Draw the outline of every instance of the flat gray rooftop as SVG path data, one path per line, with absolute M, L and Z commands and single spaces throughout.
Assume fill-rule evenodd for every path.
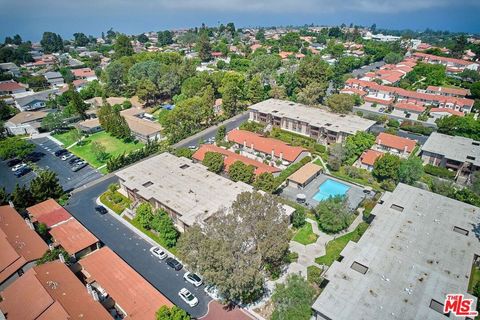
M 238 195 L 243 192 L 251 192 L 254 188 L 242 182 L 235 182 L 209 171 L 201 163 L 194 163 L 189 159 L 172 155 L 168 153 L 163 153 L 157 156 L 149 158 L 116 173 L 126 187 L 137 192 L 142 197 L 147 200 L 154 199 L 181 215 L 180 219 L 186 224 L 190 226 L 196 222 L 200 223 L 222 208 L 229 208 Z
M 358 243 L 350 242 L 341 253 L 341 262 L 335 261 L 325 274 L 328 284 L 313 305 L 319 319 L 442 319 L 447 318 L 431 308 L 430 304 L 433 299 L 443 304 L 447 293 L 462 293 L 475 300 L 473 296 L 466 294 L 474 255 L 480 254 L 480 243 L 473 229 L 480 221 L 480 208 L 473 206 L 426 191 L 403 184 L 399 184 L 393 193 L 386 193 L 372 212 L 376 216 L 371 225 Z M 455 227 L 468 231 L 467 235 L 454 231 Z
M 301 121 L 317 127 L 322 128 L 335 132 L 344 132 L 350 134 L 354 134 L 358 131 L 366 131 L 375 124 L 375 121 L 365 119 L 355 115 L 343 115 L 330 112 L 315 107 L 311 107 L 297 103 L 275 99 L 269 99 L 253 105 L 248 108 L 252 110 L 257 110 L 262 113 L 271 114 L 278 117 L 283 117 Z
M 470 162 L 477 166 L 480 166 L 480 142 L 472 139 L 463 137 L 446 135 L 441 133 L 433 132 L 429 137 L 421 150 L 442 155 L 449 159 L 462 162 Z

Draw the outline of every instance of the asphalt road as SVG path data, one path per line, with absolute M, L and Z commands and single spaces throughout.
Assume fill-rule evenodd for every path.
M 350 73 L 355 77 L 360 76 L 362 76 L 366 73 L 379 68 L 385 64 L 384 60 L 376 62 L 373 63 L 354 70 Z
M 106 245 L 108 246 L 172 302 L 187 311 L 192 317 L 200 317 L 204 315 L 208 312 L 208 303 L 212 300 L 204 291 L 204 285 L 197 288 L 183 280 L 184 269 L 177 272 L 167 266 L 165 262 L 161 261 L 150 254 L 149 250 L 152 246 L 146 241 L 120 222 L 114 217 L 109 214 L 101 215 L 95 212 L 94 208 L 96 204 L 95 202 L 99 195 L 107 189 L 108 185 L 117 181 L 117 177 L 111 177 L 78 192 L 74 192 L 65 208 L 91 232 Z M 184 287 L 191 291 L 199 299 L 199 304 L 192 308 L 182 301 L 178 295 L 179 290 Z
M 227 120 L 217 125 L 208 128 L 198 133 L 191 137 L 185 139 L 179 142 L 174 145 L 175 148 L 179 148 L 191 146 L 198 146 L 202 141 L 206 141 L 210 138 L 214 138 L 216 133 L 219 126 L 224 125 L 228 132 L 238 127 L 242 123 L 248 120 L 248 111 L 245 112 Z
M 68 163 L 68 161 L 63 161 L 59 158 L 56 157 L 51 153 L 62 148 L 48 138 L 39 138 L 30 140 L 32 142 L 36 145 L 35 152 L 40 152 L 44 154 L 35 164 L 42 169 L 49 169 L 55 171 L 64 190 L 67 190 L 76 188 L 101 177 L 100 173 L 90 166 L 87 166 L 76 172 L 71 171 L 71 167 Z M 20 185 L 28 185 L 30 182 L 36 175 L 33 171 L 20 178 L 15 177 L 12 171 L 6 164 L 7 161 L 0 161 L 0 185 L 5 186 L 7 192 L 11 193 L 17 183 Z

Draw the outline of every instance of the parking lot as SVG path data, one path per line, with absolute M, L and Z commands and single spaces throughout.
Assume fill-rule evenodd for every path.
M 76 172 L 71 171 L 71 166 L 67 161 L 63 161 L 58 157 L 54 156 L 53 152 L 62 148 L 51 140 L 45 137 L 45 138 L 32 139 L 31 141 L 36 145 L 35 152 L 42 153 L 39 160 L 34 164 L 42 169 L 48 169 L 57 173 L 60 183 L 65 190 L 74 189 L 98 178 L 102 175 L 89 165 Z M 0 161 L 0 185 L 5 186 L 7 192 L 10 193 L 14 190 L 16 184 L 23 185 L 28 185 L 33 178 L 37 175 L 32 171 L 21 177 L 17 178 L 13 173 L 10 167 L 7 166 L 7 161 Z

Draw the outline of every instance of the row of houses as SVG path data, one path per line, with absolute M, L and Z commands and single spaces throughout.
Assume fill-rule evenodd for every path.
M 409 73 L 413 70 L 417 63 L 415 59 L 408 58 L 396 64 L 389 64 L 383 65 L 380 69 L 365 73 L 361 80 L 369 81 L 378 80 L 383 84 L 388 85 L 393 85 L 397 83 Z
M 444 88 L 441 89 L 430 87 L 430 93 L 406 90 L 401 88 L 381 85 L 371 81 L 367 81 L 358 79 L 350 78 L 345 83 L 345 88 L 340 92 L 350 94 L 359 94 L 365 101 L 382 105 L 389 106 L 395 103 L 411 104 L 423 107 L 427 105 L 431 105 L 436 107 L 449 109 L 464 113 L 471 113 L 474 104 L 474 100 L 465 98 L 461 96 L 457 96 L 441 94 L 431 94 L 436 90 L 440 92 L 444 91 Z
M 468 70 L 479 71 L 480 67 L 480 64 L 477 62 L 459 59 L 447 57 L 438 56 L 421 52 L 416 52 L 412 54 L 413 59 L 414 58 L 425 63 L 436 64 L 440 64 L 445 66 L 447 71 L 451 73 L 458 73 L 463 71 L 466 69 Z
M 109 248 L 101 246 L 97 238 L 84 227 L 61 206 L 50 199 L 26 209 L 30 217 L 24 219 L 12 206 L 0 206 L 0 250 L 2 254 L 0 276 L 0 308 L 7 319 L 71 319 L 75 318 L 94 319 L 153 319 L 157 310 L 163 305 L 172 306 L 171 302 L 160 293 Z M 37 264 L 44 254 L 55 247 L 61 247 L 69 254 L 70 258 L 62 257 L 56 261 Z M 36 232 L 35 225 L 45 224 L 53 240 L 48 246 Z

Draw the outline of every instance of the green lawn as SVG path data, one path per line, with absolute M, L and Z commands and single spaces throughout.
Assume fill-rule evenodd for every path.
M 361 237 L 368 227 L 368 224 L 364 222 L 361 222 L 354 231 L 339 237 L 329 242 L 326 247 L 326 255 L 316 258 L 315 261 L 316 263 L 329 266 L 340 257 L 340 253 L 345 247 L 349 241 L 359 242 L 358 241 Z
M 63 143 L 65 148 L 76 142 L 76 141 L 74 138 L 74 131 L 77 129 L 73 129 L 69 131 L 63 133 L 57 134 L 52 135 L 53 137 Z
M 76 145 L 68 150 L 81 158 L 85 160 L 91 165 L 96 168 L 100 167 L 106 163 L 106 161 L 99 161 L 93 153 L 91 146 L 92 142 L 96 141 L 105 147 L 105 151 L 111 156 L 115 156 L 119 155 L 123 153 L 129 153 L 135 150 L 142 148 L 145 144 L 138 142 L 137 143 L 131 142 L 127 143 L 121 140 L 111 136 L 108 132 L 100 132 L 91 135 L 83 140 L 81 145 Z
M 315 233 L 313 233 L 312 227 L 311 223 L 306 222 L 302 228 L 298 230 L 293 239 L 293 241 L 295 241 L 300 243 L 304 245 L 315 243 L 318 237 Z
M 173 254 L 176 255 L 177 251 L 175 247 L 171 248 L 170 248 L 165 244 L 161 238 L 149 230 L 144 229 L 135 219 L 131 220 L 125 217 L 123 218 L 126 220 L 138 229 L 157 243 L 161 245 L 161 246 L 169 251 Z
M 480 268 L 473 266 L 472 269 L 469 282 L 468 288 L 468 292 L 473 293 L 473 289 L 475 285 L 479 282 L 480 282 Z
M 120 214 L 131 204 L 131 200 L 124 196 L 118 192 L 115 192 L 113 195 L 108 189 L 107 191 L 103 193 L 100 197 L 100 201 L 106 206 L 115 212 L 115 213 Z

